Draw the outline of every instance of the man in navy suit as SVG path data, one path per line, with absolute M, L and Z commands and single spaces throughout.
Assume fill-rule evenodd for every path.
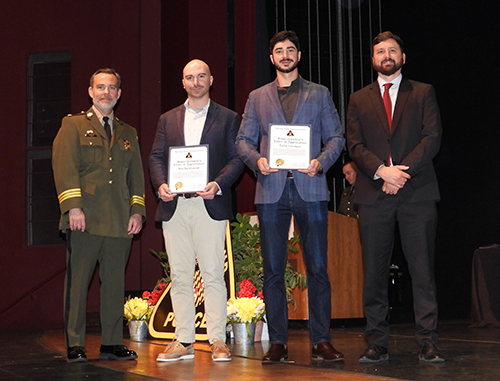
M 436 204 L 440 197 L 437 180 L 432 161 L 440 146 L 442 129 L 439 110 L 434 90 L 430 85 L 406 79 L 401 72 L 406 59 L 403 42 L 399 37 L 390 32 L 383 32 L 374 38 L 372 62 L 379 76 L 376 81 L 351 95 L 347 116 L 347 137 L 350 156 L 358 167 L 354 200 L 358 207 L 364 266 L 364 310 L 367 322 L 365 336 L 368 346 L 359 359 L 360 363 L 370 363 L 388 360 L 389 325 L 386 319 L 389 307 L 388 298 L 388 276 L 394 240 L 395 224 L 399 225 L 402 246 L 412 279 L 416 333 L 417 342 L 420 346 L 419 359 L 428 362 L 444 362 L 444 357 L 438 346 L 436 292 L 434 274 L 434 252 L 437 219 Z
M 245 109 L 241 126 L 236 141 L 238 153 L 245 163 L 258 176 L 255 200 L 260 226 L 264 273 L 264 293 L 271 346 L 263 358 L 262 363 L 278 363 L 288 358 L 287 343 L 288 315 L 284 277 L 287 255 L 288 232 L 292 213 L 298 226 L 306 267 L 308 290 L 310 333 L 313 360 L 343 361 L 343 355 L 334 349 L 330 342 L 331 288 L 327 272 L 327 220 L 329 193 L 326 180 L 326 171 L 336 162 L 344 143 L 340 122 L 329 91 L 325 87 L 305 80 L 298 74 L 298 65 L 301 55 L 298 37 L 291 31 L 281 31 L 270 40 L 270 58 L 276 69 L 277 76 L 276 80 L 250 93 Z M 290 125 L 310 125 L 310 164 L 305 168 L 286 171 L 271 168 L 268 162 L 269 152 L 269 124 Z
M 244 165 L 237 155 L 234 143 L 240 120 L 236 113 L 212 101 L 208 94 L 213 81 L 208 65 L 200 60 L 192 60 L 184 67 L 182 83 L 189 97 L 184 104 L 169 111 L 160 117 L 149 161 L 152 183 L 160 198 L 155 220 L 162 222 L 164 238 L 172 277 L 171 295 L 176 325 L 176 339 L 158 356 L 157 361 L 175 361 L 194 358 L 195 324 L 195 308 L 193 294 L 193 279 L 196 259 L 204 282 L 205 304 L 208 337 L 214 361 L 231 361 L 231 353 L 225 344 L 227 313 L 227 292 L 224 277 L 224 262 L 225 236 L 227 221 L 232 218 L 231 205 L 231 187 L 242 172 Z M 177 193 L 172 192 L 173 185 L 168 183 L 169 166 L 168 159 L 170 147 L 209 145 L 209 181 L 201 192 Z

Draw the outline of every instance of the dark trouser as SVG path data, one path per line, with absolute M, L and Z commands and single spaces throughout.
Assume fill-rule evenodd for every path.
M 438 339 L 437 326 L 437 303 L 434 270 L 435 237 L 437 221 L 437 215 L 435 201 L 430 201 L 414 203 L 402 202 L 399 196 L 382 195 L 373 205 L 358 205 L 360 232 L 363 250 L 364 283 L 363 294 L 364 310 L 367 322 L 365 333 L 365 338 L 369 344 L 375 344 L 387 347 L 389 338 L 389 325 L 386 319 L 389 307 L 388 296 L 388 276 L 394 241 L 394 233 L 396 222 L 398 223 L 404 255 L 407 261 L 412 282 L 416 333 L 416 337 L 419 344 L 429 340 L 437 344 Z
M 327 272 L 327 230 L 328 218 L 327 201 L 313 202 L 305 202 L 298 194 L 293 179 L 287 179 L 286 187 L 279 201 L 273 204 L 257 204 L 257 210 L 259 219 L 264 271 L 264 294 L 266 305 L 266 312 L 271 344 L 286 344 L 288 336 L 288 310 L 284 277 L 287 258 L 287 248 L 289 227 L 292 213 L 298 226 L 306 269 L 308 288 L 310 337 L 314 345 L 330 340 L 331 298 L 331 288 Z
M 67 347 L 80 346 L 85 346 L 87 299 L 88 288 L 97 263 L 99 261 L 99 274 L 101 282 L 100 295 L 101 341 L 103 345 L 112 345 L 123 344 L 124 284 L 125 269 L 130 252 L 131 238 L 116 238 L 99 236 L 77 231 L 69 231 L 67 235 L 67 269 L 65 282 L 64 303 L 65 336 Z

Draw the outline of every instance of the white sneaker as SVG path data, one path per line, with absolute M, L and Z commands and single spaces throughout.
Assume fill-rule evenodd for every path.
M 232 359 L 231 354 L 229 349 L 225 343 L 216 339 L 214 339 L 211 345 L 212 357 L 213 361 L 220 362 L 227 361 L 231 361 Z
M 188 347 L 184 347 L 178 340 L 174 340 L 167 346 L 164 352 L 158 354 L 157 361 L 162 362 L 166 362 L 177 361 L 181 360 L 194 359 L 194 348 L 191 343 Z

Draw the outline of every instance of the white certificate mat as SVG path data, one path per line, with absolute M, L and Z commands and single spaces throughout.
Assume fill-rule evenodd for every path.
M 310 163 L 310 125 L 296 125 L 289 124 L 285 125 L 269 125 L 269 157 L 268 162 L 271 168 L 276 169 L 307 169 Z
M 168 184 L 172 193 L 190 193 L 202 191 L 208 183 L 208 163 L 209 159 L 208 152 L 209 148 L 207 144 L 195 146 L 170 147 L 169 152 L 169 169 Z

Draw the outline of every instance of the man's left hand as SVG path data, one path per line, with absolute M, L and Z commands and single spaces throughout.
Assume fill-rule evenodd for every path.
M 304 173 L 308 175 L 308 176 L 312 178 L 313 177 L 322 169 L 322 167 L 319 161 L 315 159 L 314 159 L 312 160 L 311 160 L 310 164 L 307 169 L 299 169 L 298 172 Z
M 142 217 L 141 215 L 136 213 L 131 216 L 129 220 L 128 227 L 128 235 L 137 234 L 141 231 L 142 227 Z
M 214 198 L 219 190 L 219 189 L 218 185 L 214 182 L 209 182 L 204 189 L 200 192 L 195 192 L 204 199 L 210 200 Z
M 398 192 L 400 188 L 399 188 L 396 186 L 387 182 L 384 182 L 382 187 L 382 191 L 387 194 L 392 195 L 396 195 Z

